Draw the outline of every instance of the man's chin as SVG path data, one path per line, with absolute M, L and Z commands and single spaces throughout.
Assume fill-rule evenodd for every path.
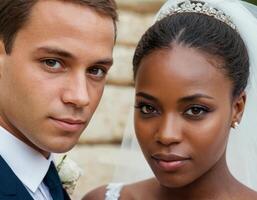
M 46 145 L 45 144 L 43 148 L 42 146 L 43 151 L 42 149 L 44 155 L 48 153 L 48 154 L 53 153 L 65 153 L 69 151 L 76 145 L 77 141 L 76 142 L 72 142 L 68 141 L 69 142 L 62 141 L 61 142 L 57 142 Z
M 76 144 L 76 143 L 74 144 L 67 144 L 59 146 L 55 146 L 51 148 L 49 148 L 50 151 L 48 152 L 55 153 L 65 153 L 71 150 Z

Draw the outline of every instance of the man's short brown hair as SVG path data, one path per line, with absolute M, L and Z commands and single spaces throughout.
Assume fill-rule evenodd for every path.
M 0 0 L 0 39 L 4 42 L 6 53 L 11 53 L 12 47 L 15 37 L 17 33 L 24 25 L 28 21 L 31 11 L 33 7 L 39 0 Z M 117 12 L 117 8 L 115 0 L 58 0 L 60 1 L 69 2 L 82 5 L 83 6 L 87 6 L 93 9 L 99 13 L 107 16 L 112 18 L 114 24 L 115 30 L 115 36 L 116 34 L 116 24 L 118 17 Z

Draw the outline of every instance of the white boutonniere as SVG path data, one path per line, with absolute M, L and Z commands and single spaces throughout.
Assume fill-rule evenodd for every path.
M 64 188 L 69 193 L 67 194 L 72 195 L 78 180 L 83 173 L 82 172 L 81 168 L 72 160 L 67 157 L 67 155 L 64 155 L 61 160 L 57 165 L 57 170 L 62 183 Z

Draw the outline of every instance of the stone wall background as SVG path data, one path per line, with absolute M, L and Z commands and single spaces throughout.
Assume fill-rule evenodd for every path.
M 89 126 L 82 135 L 78 145 L 68 153 L 69 157 L 75 161 L 83 169 L 84 174 L 80 179 L 78 183 L 72 199 L 76 200 L 81 198 L 88 191 L 98 186 L 109 183 L 112 179 L 114 168 L 114 164 L 116 159 L 122 156 L 119 149 L 123 133 L 127 120 L 129 111 L 133 106 L 134 93 L 132 75 L 132 59 L 135 47 L 141 36 L 152 23 L 154 19 L 154 15 L 165 1 L 166 0 L 117 0 L 119 16 L 117 45 L 114 50 L 114 65 L 110 71 L 107 83 L 102 100 Z

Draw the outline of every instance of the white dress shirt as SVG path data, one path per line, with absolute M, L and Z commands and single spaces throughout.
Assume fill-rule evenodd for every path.
M 24 185 L 33 198 L 37 200 L 53 200 L 47 186 L 43 183 L 43 179 L 48 171 L 50 164 L 52 160 L 52 155 L 47 159 L 41 154 L 26 144 L 15 137 L 2 127 L 0 125 L 0 154 L 5 161 L 9 166 L 15 174 Z

